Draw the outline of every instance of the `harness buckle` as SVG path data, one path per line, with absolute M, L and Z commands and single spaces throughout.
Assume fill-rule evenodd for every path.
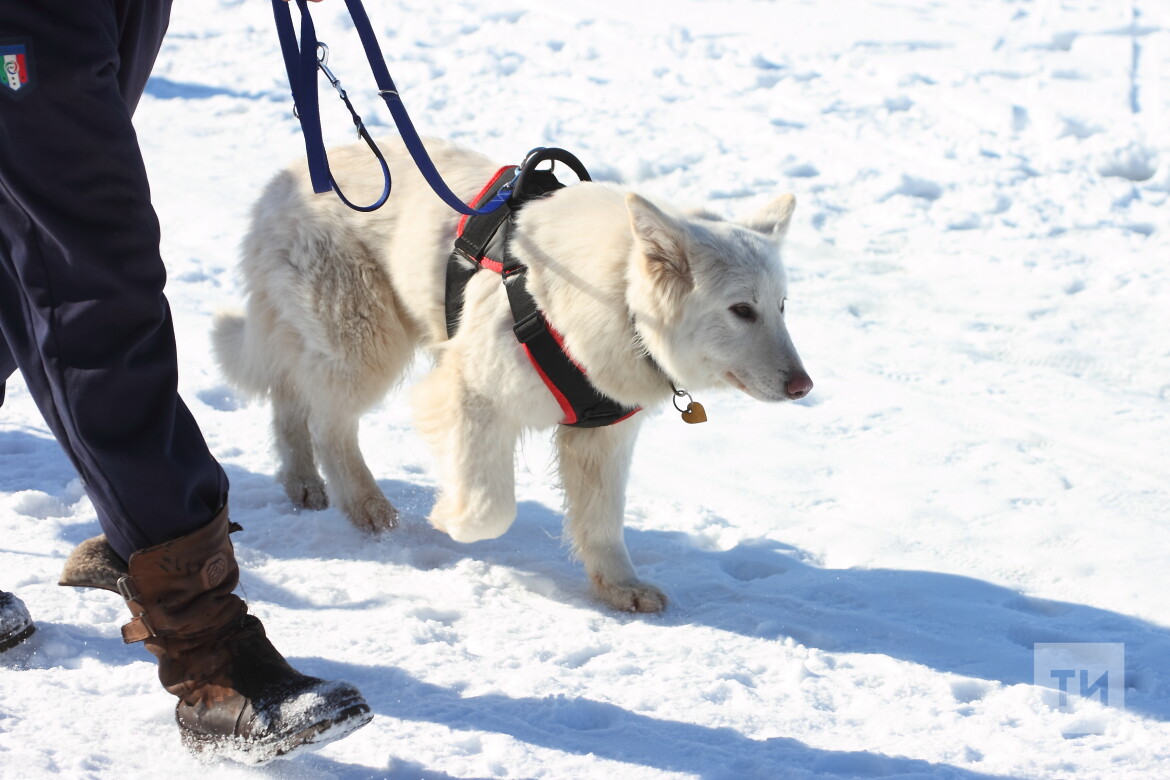
M 545 332 L 543 317 L 539 311 L 534 311 L 519 321 L 515 323 L 513 329 L 517 340 L 521 343 L 526 344 L 538 336 Z

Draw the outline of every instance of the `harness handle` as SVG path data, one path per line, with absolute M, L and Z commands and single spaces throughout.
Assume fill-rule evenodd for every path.
M 390 173 L 379 150 L 375 152 L 382 165 L 385 183 L 383 195 L 375 205 L 358 208 L 345 199 L 331 174 L 321 128 L 316 81 L 316 73 L 321 64 L 316 53 L 319 44 L 306 0 L 296 0 L 301 19 L 299 45 L 288 1 L 272 0 L 275 23 L 297 115 L 305 141 L 310 177 L 314 192 L 321 193 L 334 189 L 345 204 L 360 211 L 372 211 L 385 203 L 390 193 L 391 185 Z M 506 202 L 507 194 L 497 196 L 479 209 L 468 207 L 445 183 L 428 154 L 403 104 L 388 70 L 368 17 L 360 0 L 344 0 L 364 49 L 379 92 L 387 106 L 410 155 L 424 178 L 438 196 L 455 211 L 469 216 L 493 212 Z M 365 134 L 366 142 L 376 151 L 376 144 Z M 329 73 L 331 82 L 341 91 L 335 78 Z M 349 105 L 357 125 L 361 120 Z M 343 100 L 349 104 L 342 91 Z
M 559 161 L 567 165 L 582 182 L 592 181 L 591 177 L 586 168 L 575 155 L 561 148 L 549 147 L 537 147 L 529 152 L 522 163 L 512 186 L 512 190 L 520 199 L 525 197 L 525 184 L 531 181 L 532 174 L 540 163 L 547 161 L 552 161 L 555 169 L 555 163 Z

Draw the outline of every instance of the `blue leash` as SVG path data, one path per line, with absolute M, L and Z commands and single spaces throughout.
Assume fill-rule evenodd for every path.
M 326 65 L 327 48 L 318 41 L 306 0 L 296 0 L 301 19 L 299 45 L 288 1 L 272 0 L 277 31 L 297 114 L 305 141 L 311 183 L 316 194 L 334 190 L 346 205 L 358 211 L 372 211 L 382 206 L 388 199 L 391 189 L 390 171 L 381 153 L 335 77 Z M 318 69 L 322 70 L 335 88 L 350 112 L 359 134 L 371 148 L 381 167 L 384 179 L 383 192 L 376 202 L 368 206 L 355 206 L 344 195 L 331 174 L 322 134 L 316 76 Z M 469 207 L 450 190 L 433 164 L 405 108 L 388 70 L 368 17 L 360 0 L 344 0 L 364 48 L 379 91 L 388 108 L 411 157 L 432 189 L 446 204 L 459 213 L 471 216 L 493 212 L 508 200 L 512 188 L 506 187 L 491 200 L 478 209 Z

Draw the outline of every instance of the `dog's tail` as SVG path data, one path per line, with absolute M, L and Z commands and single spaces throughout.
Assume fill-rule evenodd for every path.
M 211 336 L 214 357 L 225 377 L 238 389 L 248 394 L 258 396 L 266 394 L 268 387 L 267 381 L 257 373 L 260 361 L 249 359 L 247 346 L 247 322 L 242 312 L 237 310 L 220 310 L 215 316 Z

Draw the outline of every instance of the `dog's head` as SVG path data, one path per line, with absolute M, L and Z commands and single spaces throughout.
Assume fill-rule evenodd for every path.
M 781 196 L 742 223 L 729 223 L 708 215 L 686 216 L 669 214 L 634 193 L 625 198 L 634 238 L 628 301 L 639 335 L 651 357 L 685 390 L 729 384 L 764 402 L 801 399 L 812 389 L 812 381 L 803 366 L 785 324 L 786 280 L 779 252 L 796 203 L 792 194 Z

